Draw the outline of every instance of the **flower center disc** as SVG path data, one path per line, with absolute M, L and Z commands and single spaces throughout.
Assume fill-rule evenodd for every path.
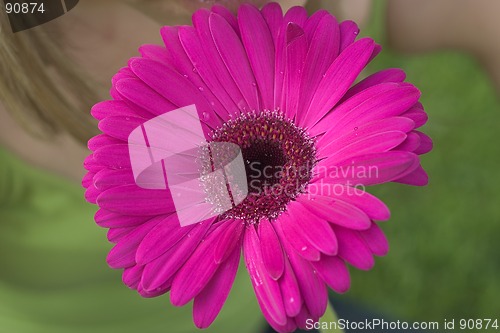
M 297 126 L 278 112 L 265 111 L 258 114 L 244 114 L 228 121 L 214 133 L 212 142 L 230 142 L 238 145 L 241 149 L 245 165 L 248 189 L 248 196 L 238 205 L 223 214 L 224 218 L 242 219 L 249 223 L 257 223 L 263 218 L 274 219 L 285 209 L 287 204 L 305 189 L 312 176 L 312 170 L 316 162 L 314 140 L 309 137 L 305 131 Z

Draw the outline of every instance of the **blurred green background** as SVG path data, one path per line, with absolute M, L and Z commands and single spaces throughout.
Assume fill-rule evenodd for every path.
M 407 74 L 407 80 L 415 84 L 422 92 L 421 100 L 429 116 L 429 122 L 421 129 L 433 138 L 434 150 L 422 157 L 422 163 L 430 178 L 430 184 L 422 189 L 398 184 L 390 184 L 374 187 L 370 191 L 386 202 L 392 213 L 391 219 L 381 225 L 390 242 L 391 249 L 386 257 L 380 258 L 372 271 L 364 272 L 352 269 L 352 288 L 346 295 L 336 297 L 356 300 L 395 317 L 423 321 L 468 318 L 499 318 L 500 314 L 500 150 L 500 105 L 488 76 L 480 65 L 470 56 L 453 51 L 411 56 L 393 53 L 384 38 L 384 11 L 379 0 L 376 7 L 376 15 L 368 27 L 362 30 L 362 35 L 370 36 L 383 45 L 385 50 L 369 65 L 368 73 L 389 67 L 403 68 Z

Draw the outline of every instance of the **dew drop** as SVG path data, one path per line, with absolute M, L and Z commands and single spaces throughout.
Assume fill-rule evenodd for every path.
M 359 34 L 359 31 L 354 31 L 354 34 L 357 35 Z
M 308 247 L 307 246 L 303 246 L 301 249 L 302 251 L 306 251 Z
M 194 73 L 197 73 L 197 70 L 194 66 L 192 70 Z
M 204 88 L 202 87 L 197 88 L 199 89 L 199 91 L 203 92 L 204 90 Z
M 357 131 L 358 129 L 358 127 L 354 127 L 354 131 Z
M 186 78 L 188 78 L 188 75 L 186 74 L 182 75 Z
M 203 115 L 203 119 L 205 120 L 209 120 L 210 116 L 211 115 L 207 112 L 203 112 L 202 115 Z

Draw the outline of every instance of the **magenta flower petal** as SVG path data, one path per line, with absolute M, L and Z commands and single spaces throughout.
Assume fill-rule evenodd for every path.
M 316 108 L 317 104 L 312 104 L 311 101 L 321 88 L 320 82 L 326 79 L 325 73 L 327 73 L 330 66 L 339 53 L 340 37 L 339 27 L 335 18 L 330 15 L 324 15 L 318 23 L 316 28 L 311 35 L 309 49 L 306 56 L 304 68 L 302 74 L 302 81 L 299 108 L 308 111 L 297 114 L 297 122 L 300 124 L 306 124 L 305 119 L 309 114 L 309 107 Z M 308 27 L 306 21 L 306 28 Z
M 229 24 L 218 14 L 212 13 L 209 18 L 209 27 L 213 40 L 218 51 L 219 55 L 248 104 L 250 109 L 247 111 L 259 110 L 259 99 L 257 83 L 251 69 L 247 55 L 241 41 Z
M 162 27 L 161 33 L 169 58 L 166 64 L 176 69 L 180 73 L 202 92 L 205 97 L 209 102 L 215 112 L 219 117 L 224 119 L 228 117 L 228 112 L 226 108 L 214 94 L 201 77 L 198 71 L 193 71 L 193 63 L 186 53 L 180 40 L 179 35 L 179 27 Z
M 428 183 L 428 177 L 421 165 L 421 155 L 432 150 L 432 140 L 418 129 L 429 119 L 420 101 L 420 90 L 405 81 L 405 72 L 395 68 L 379 71 L 359 80 L 360 73 L 383 48 L 368 38 L 357 40 L 359 29 L 353 21 L 338 22 L 329 12 L 323 10 L 309 16 L 303 7 L 293 7 L 284 14 L 277 3 L 268 3 L 261 10 L 249 4 L 242 5 L 236 15 L 220 5 L 196 11 L 192 18 L 193 26 L 167 26 L 160 29 L 163 45 L 144 45 L 139 48 L 140 56 L 133 58 L 111 78 L 110 100 L 97 103 L 90 111 L 102 133 L 88 141 L 91 152 L 83 164 L 88 173 L 82 179 L 86 200 L 100 206 L 94 218 L 98 225 L 108 229 L 107 238 L 114 245 L 107 258 L 109 266 L 123 269 L 123 283 L 146 299 L 169 293 L 172 304 L 182 306 L 193 300 L 193 321 L 198 328 L 209 327 L 222 309 L 236 276 L 242 251 L 249 276 L 264 317 L 274 329 L 281 333 L 308 328 L 308 320 L 318 321 L 325 311 L 328 299 L 327 286 L 339 293 L 346 292 L 351 285 L 347 263 L 364 271 L 374 266 L 374 256 L 384 256 L 389 248 L 387 239 L 375 221 L 389 220 L 390 212 L 387 206 L 362 187 L 390 182 L 421 186 Z
M 308 14 L 305 8 L 301 6 L 293 6 L 286 12 L 284 16 L 284 20 L 283 20 L 286 26 L 289 22 L 293 22 L 297 24 L 303 28 L 308 18 Z
M 363 155 L 350 158 L 340 163 L 331 164 L 340 170 L 348 170 L 353 167 L 359 168 L 363 170 L 368 170 L 372 167 L 377 172 L 357 173 L 334 173 L 334 175 L 324 178 L 317 178 L 315 181 L 322 179 L 328 182 L 343 184 L 356 184 L 373 185 L 392 181 L 405 176 L 413 171 L 418 167 L 419 163 L 418 157 L 414 154 L 409 152 L 391 151 L 388 152 Z
M 149 86 L 169 101 L 178 106 L 185 106 L 195 104 L 201 114 L 211 111 L 212 109 L 208 101 L 199 89 L 186 79 L 183 75 L 160 63 L 152 60 L 141 58 L 131 60 L 130 64 L 132 71 Z M 206 117 L 200 116 L 202 122 L 213 129 L 219 124 L 216 117 Z
M 419 135 L 420 139 L 420 145 L 414 152 L 419 155 L 424 154 L 425 154 L 431 151 L 433 147 L 433 143 L 431 138 L 425 134 L 419 131 L 415 131 L 416 134 Z
M 204 237 L 211 225 L 211 222 L 207 221 L 194 227 L 192 231 L 165 253 L 158 258 L 147 264 L 146 263 L 141 281 L 143 287 L 147 290 L 153 290 L 159 287 L 174 276 L 174 275 L 182 266 L 190 256 Z
M 349 187 L 339 188 L 334 188 L 330 186 L 326 193 L 331 194 L 334 202 L 342 201 L 358 208 L 363 213 L 373 220 L 384 221 L 390 219 L 390 212 L 387 206 L 379 199 L 371 194 L 357 189 L 355 192 L 354 189 Z M 353 212 L 351 207 L 346 207 L 349 208 L 347 216 L 337 219 L 339 220 L 348 219 L 356 216 L 356 212 Z M 363 226 L 362 230 L 368 227 L 364 215 L 358 216 L 364 221 L 360 224 Z M 329 185 L 323 184 L 324 187 Z M 344 225 L 346 227 L 350 226 Z
M 263 260 L 261 250 L 260 241 L 254 227 L 250 226 L 245 233 L 243 247 L 243 251 L 247 269 L 249 272 L 254 289 L 259 303 L 263 311 L 264 316 L 278 325 L 286 325 L 287 318 L 279 285 L 276 281 L 271 278 L 266 269 Z
M 428 176 L 424 169 L 420 166 L 418 166 L 415 170 L 408 174 L 393 181 L 397 182 L 410 185 L 417 186 L 424 186 L 428 184 Z
M 369 122 L 361 126 L 353 128 L 352 130 L 340 136 L 333 132 L 329 132 L 321 137 L 318 142 L 324 143 L 320 151 L 325 153 L 325 149 L 341 149 L 354 141 L 384 132 L 399 131 L 405 133 L 409 132 L 414 128 L 415 124 L 411 119 L 403 117 L 389 117 L 391 118 L 386 118 Z
M 100 194 L 101 193 L 94 185 L 90 185 L 86 190 L 84 196 L 87 201 L 91 203 L 96 204 L 97 202 L 97 198 Z
M 329 67 L 324 75 L 317 89 L 309 106 L 306 110 L 303 124 L 307 126 L 312 126 L 324 116 L 342 97 L 367 63 L 374 46 L 373 40 L 366 38 L 354 43 L 345 49 L 334 61 Z
M 369 229 L 365 230 L 359 232 L 361 236 L 365 241 L 365 242 L 374 255 L 381 256 L 386 255 L 389 249 L 389 245 L 387 239 L 380 228 L 376 223 L 372 223 L 371 227 Z
M 304 258 L 310 261 L 316 261 L 320 259 L 320 252 L 316 248 L 305 236 L 301 231 L 302 231 L 296 224 L 292 222 L 289 215 L 283 215 L 280 219 L 275 222 L 278 232 L 282 230 L 284 236 L 289 242 L 291 247 Z
M 278 280 L 283 273 L 285 266 L 285 261 L 281 245 L 272 225 L 268 220 L 261 220 L 259 227 L 259 235 L 261 247 L 262 258 L 265 266 L 267 270 L 270 275 L 274 280 Z
M 203 290 L 215 273 L 219 266 L 214 259 L 215 246 L 224 230 L 218 225 L 211 227 L 215 229 L 205 237 L 203 242 L 197 247 L 193 253 L 175 276 L 172 284 L 171 299 L 172 305 L 181 306 L 186 304 Z
M 92 164 L 101 166 L 95 169 L 95 171 L 99 171 L 103 166 L 113 169 L 131 169 L 130 159 L 128 145 L 121 143 L 119 144 L 105 145 L 95 150 L 92 156 L 93 160 Z
M 192 27 L 186 27 L 184 26 L 179 28 L 178 33 L 180 41 L 184 49 L 192 64 L 192 70 L 196 71 L 223 106 L 225 110 L 228 114 L 233 114 L 238 108 L 237 104 L 231 97 L 225 87 L 227 86 L 224 80 L 225 76 L 215 72 L 213 66 L 208 59 L 196 30 Z M 234 86 L 234 82 L 229 78 L 231 82 Z M 238 90 L 236 94 L 240 94 Z
M 193 226 L 188 226 L 184 228 L 180 228 L 178 219 L 175 213 L 170 215 L 165 215 L 157 225 L 147 234 L 143 238 L 137 250 L 135 260 L 139 265 L 144 265 L 159 257 L 173 247 L 189 233 L 193 230 Z
M 143 266 L 135 265 L 136 266 L 129 267 L 124 269 L 123 273 L 122 278 L 123 283 L 132 289 L 137 289 L 138 286 L 143 272 Z
M 415 123 L 415 128 L 418 128 L 422 126 L 426 123 L 428 119 L 428 115 L 425 112 L 421 106 L 414 106 L 404 113 L 401 115 L 403 116 L 413 120 Z
M 339 135 L 365 124 L 369 121 L 377 120 L 399 115 L 405 111 L 417 101 L 420 95 L 419 91 L 415 87 L 394 83 L 382 83 L 366 89 L 336 107 L 329 113 L 316 125 L 310 131 L 315 134 L 330 133 L 336 131 L 341 131 Z M 388 114 L 381 113 L 386 111 Z
M 158 219 L 152 219 L 147 222 L 136 228 L 119 241 L 108 254 L 107 261 L 108 265 L 113 268 L 121 268 L 133 266 L 135 263 L 135 257 L 137 248 L 144 236 L 148 234 L 150 230 L 161 221 Z
M 99 134 L 88 141 L 88 146 L 89 150 L 94 151 L 99 148 L 106 145 L 118 144 L 122 142 L 121 140 L 113 138 L 107 135 L 103 134 Z M 83 186 L 86 187 L 88 186 Z
M 281 7 L 277 3 L 272 2 L 265 4 L 261 11 L 262 15 L 267 23 L 269 29 L 275 46 L 277 43 L 278 35 L 280 28 L 282 25 L 283 17 L 283 13 Z
M 222 86 L 219 89 L 214 91 L 218 92 L 223 90 L 227 91 L 228 95 L 232 98 L 234 102 L 239 109 L 250 109 L 241 92 L 231 75 L 219 54 L 218 50 L 214 42 L 209 25 L 209 18 L 211 15 L 209 11 L 201 9 L 193 14 L 193 23 L 199 37 L 199 43 L 204 51 L 204 54 L 210 67 L 213 67 L 213 76 L 217 78 Z M 186 48 L 187 38 L 181 40 L 181 41 L 188 54 L 195 55 Z M 207 80 L 206 76 L 202 76 L 206 82 Z M 198 42 L 195 38 L 191 42 Z M 198 64 L 198 62 L 194 62 L 192 58 L 193 64 Z M 227 109 L 230 111 L 235 111 L 233 110 Z M 200 63 L 200 68 L 202 63 Z
M 358 232 L 340 227 L 335 227 L 335 232 L 337 236 L 339 244 L 339 249 L 338 256 L 340 257 L 353 266 L 362 270 L 370 270 L 374 265 L 374 259 L 371 250 Z
M 219 237 L 218 244 L 215 245 L 214 260 L 218 264 L 226 260 L 230 256 L 236 246 L 240 244 L 241 237 L 244 231 L 245 225 L 238 220 L 234 220 L 232 221 L 225 221 L 220 228 L 225 228 Z
M 249 5 L 242 5 L 239 10 L 238 15 L 238 21 L 241 32 L 241 38 L 247 54 L 252 70 L 255 75 L 256 83 L 259 88 L 261 99 L 261 104 L 264 109 L 273 109 L 274 103 L 274 98 L 273 94 L 274 84 L 275 52 L 274 44 L 270 30 L 264 18 L 259 10 L 253 6 Z
M 171 280 L 170 280 L 165 283 L 159 287 L 153 290 L 148 290 L 144 289 L 140 283 L 139 284 L 137 288 L 137 291 L 142 297 L 147 298 L 151 298 L 160 296 L 170 291 L 171 289 Z
M 344 293 L 349 289 L 350 285 L 350 279 L 349 272 L 344 261 L 337 256 L 332 256 L 322 255 L 320 260 L 316 262 L 311 263 L 320 276 L 330 288 L 339 293 Z
M 128 106 L 124 101 L 118 100 L 110 100 L 106 101 L 103 101 L 96 104 L 92 107 L 91 111 L 91 115 L 98 120 L 101 120 L 107 117 L 114 116 L 132 116 L 136 117 L 137 113 Z
M 304 199 L 303 196 L 298 198 L 298 200 L 304 207 L 315 215 L 332 223 L 355 230 L 363 230 L 369 228 L 371 224 L 371 221 L 367 214 L 354 206 L 340 200 L 337 200 L 324 197 L 314 196 L 312 200 Z
M 309 43 L 313 37 L 314 34 L 318 28 L 318 26 L 324 17 L 329 16 L 331 16 L 328 11 L 322 9 L 314 13 L 309 17 L 307 19 L 304 25 L 304 30 L 307 36 L 308 40 Z
M 130 103 L 133 103 L 136 107 L 140 107 L 146 111 L 154 115 L 159 115 L 172 110 L 177 109 L 177 106 L 159 94 L 141 80 L 136 78 L 126 78 L 118 81 L 115 86 L 120 95 Z M 124 141 L 128 140 L 128 134 L 130 134 L 131 130 L 126 135 Z
M 119 186 L 124 185 L 135 185 L 135 181 L 129 170 L 119 169 L 109 169 L 105 168 L 95 174 L 93 178 L 94 185 L 98 190 L 103 191 Z
M 152 216 L 165 214 L 174 212 L 175 208 L 170 195 L 167 190 L 149 190 L 137 187 L 136 185 L 125 185 L 111 188 L 101 193 L 97 199 L 98 205 L 103 208 L 118 213 L 129 215 L 143 215 Z
M 294 317 L 298 315 L 302 307 L 303 301 L 300 289 L 294 272 L 290 264 L 289 260 L 285 258 L 284 272 L 279 282 L 284 304 L 285 310 L 288 317 Z
M 345 94 L 341 100 L 341 102 L 346 100 L 360 92 L 368 88 L 381 83 L 392 82 L 402 82 L 406 79 L 406 74 L 401 69 L 395 68 L 389 68 L 375 73 L 367 77 L 349 89 Z
M 224 263 L 222 263 L 210 281 L 200 293 L 194 298 L 193 309 L 193 318 L 194 322 L 198 328 L 206 328 L 210 326 L 217 316 L 222 308 L 228 296 L 236 275 L 240 259 L 240 249 L 231 251 L 232 252 Z
M 319 321 L 319 318 L 313 318 L 309 312 L 306 305 L 303 305 L 302 309 L 301 310 L 298 315 L 294 318 L 297 326 L 299 328 L 305 330 L 309 327 L 308 322 L 308 320 L 313 320 L 311 321 L 315 322 Z
M 286 72 L 284 85 L 286 96 L 285 103 L 280 106 L 287 117 L 294 117 L 299 106 L 299 101 L 301 89 L 302 75 L 303 69 L 306 59 L 308 43 L 305 33 L 301 27 L 293 23 L 289 23 L 286 32 Z
M 101 208 L 96 213 L 94 217 L 95 220 L 98 225 L 105 228 L 110 228 L 131 227 L 140 225 L 147 221 L 150 218 L 146 216 L 139 216 L 123 215 L 111 212 Z
M 295 223 L 298 229 L 303 233 L 305 238 L 318 250 L 323 253 L 331 255 L 336 255 L 338 249 L 336 236 L 326 220 L 316 216 L 312 216 L 305 211 L 302 205 L 297 202 L 291 202 L 288 207 L 292 221 L 288 222 L 291 224 Z
M 413 132 L 408 132 L 407 135 L 406 139 L 399 145 L 395 148 L 395 150 L 399 150 L 412 152 L 416 150 L 420 145 L 421 141 L 420 137 L 417 133 Z
M 159 62 L 168 63 L 171 58 L 171 53 L 169 52 L 163 47 L 159 45 L 150 44 L 146 44 L 139 47 L 139 51 L 142 57 L 154 60 Z M 130 77 L 135 77 L 131 71 L 132 76 Z
M 119 228 L 115 228 L 109 229 L 106 236 L 107 236 L 108 241 L 114 244 L 116 244 L 122 239 L 129 234 L 135 230 L 135 228 L 133 227 L 121 227 Z
M 327 290 L 325 284 L 317 275 L 312 268 L 310 263 L 296 254 L 295 252 L 289 251 L 289 257 L 291 265 L 294 270 L 305 303 L 312 317 L 321 317 L 325 312 L 328 300 L 327 297 Z
M 339 50 L 339 52 L 341 52 L 354 42 L 359 33 L 359 29 L 356 23 L 352 21 L 348 20 L 341 22 L 339 26 L 340 30 L 340 34 L 341 42 Z
M 240 29 L 238 25 L 238 22 L 235 16 L 230 10 L 223 6 L 219 5 L 216 5 L 212 6 L 211 11 L 217 14 L 218 14 L 226 20 L 231 26 L 234 30 L 239 37 L 240 35 Z
M 363 154 L 376 153 L 381 153 L 386 152 L 400 145 L 407 137 L 406 133 L 399 131 L 387 131 L 368 136 L 360 137 L 351 141 L 347 145 L 340 147 L 334 144 L 325 147 L 323 153 L 328 156 L 324 163 L 338 163 L 355 156 Z

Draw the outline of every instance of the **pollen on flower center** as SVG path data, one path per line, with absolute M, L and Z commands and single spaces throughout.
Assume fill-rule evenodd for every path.
M 316 162 L 316 152 L 314 140 L 310 138 L 304 130 L 298 127 L 291 121 L 278 112 L 265 111 L 260 113 L 243 114 L 237 118 L 231 119 L 214 132 L 212 142 L 229 142 L 238 145 L 241 149 L 245 165 L 248 189 L 248 196 L 238 205 L 223 214 L 225 218 L 243 219 L 248 223 L 257 223 L 263 218 L 274 219 L 285 209 L 287 204 L 303 191 L 310 180 L 312 175 L 312 169 Z

